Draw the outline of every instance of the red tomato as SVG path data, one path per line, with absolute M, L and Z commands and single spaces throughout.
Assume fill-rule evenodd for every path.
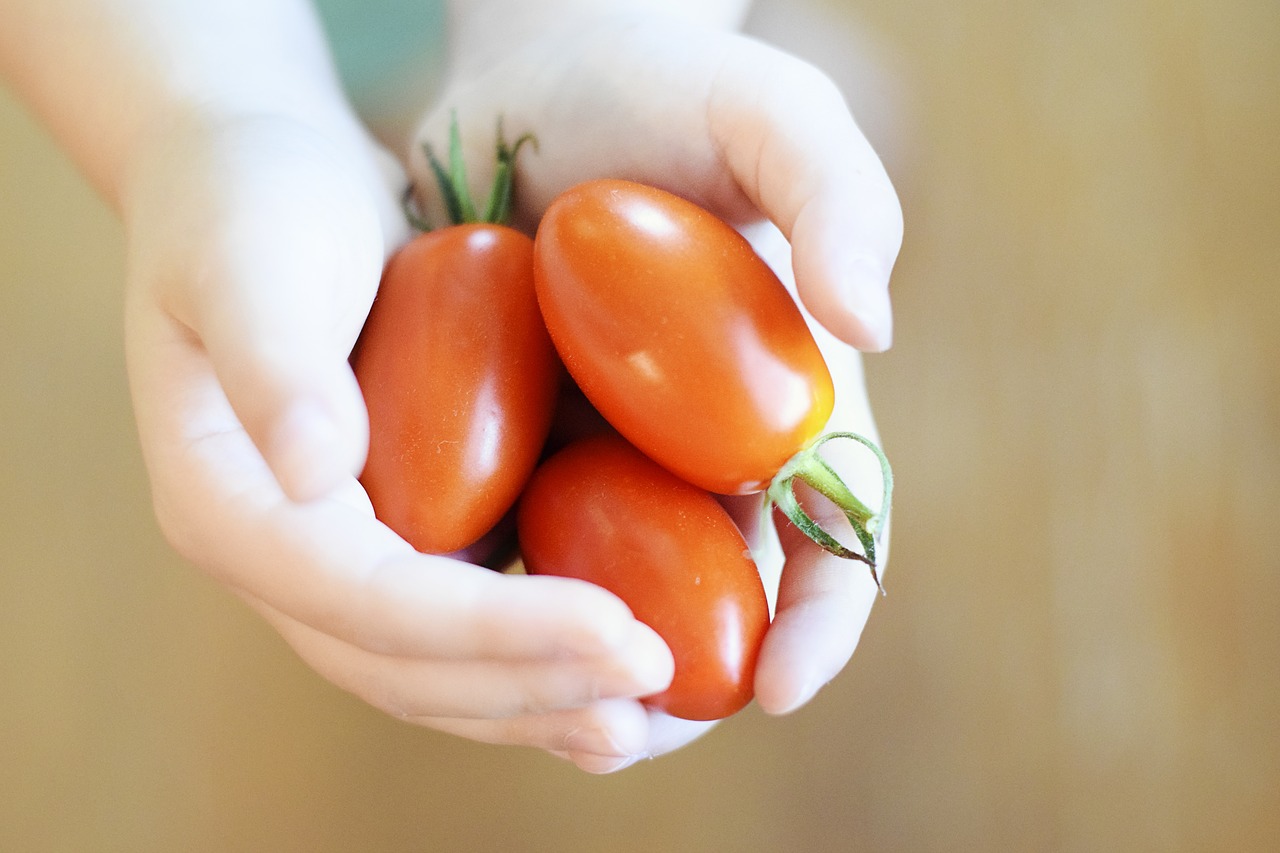
M 532 279 L 532 240 L 511 228 L 491 224 L 455 225 L 418 236 L 389 261 L 376 299 L 353 356 L 353 366 L 369 409 L 370 453 L 361 479 L 379 518 L 421 552 L 448 553 L 467 546 L 489 531 L 512 505 L 535 466 L 550 424 L 561 370 L 537 308 Z
M 537 297 L 548 329 L 562 360 L 588 399 L 623 436 L 653 459 L 691 483 L 721 494 L 743 494 L 763 490 L 783 465 L 821 432 L 832 411 L 834 392 L 827 366 L 794 300 L 769 267 L 732 227 L 690 202 L 660 190 L 620 180 L 596 180 L 568 190 L 549 206 L 537 231 L 534 262 Z
M 756 658 L 770 619 L 763 584 L 741 533 L 712 495 L 677 478 L 613 434 L 579 440 L 543 463 L 530 481 L 518 507 L 517 528 L 526 568 L 531 574 L 550 574 L 587 580 L 614 593 L 667 642 L 676 663 L 670 688 L 645 700 L 649 705 L 688 720 L 715 720 L 736 713 L 752 699 Z

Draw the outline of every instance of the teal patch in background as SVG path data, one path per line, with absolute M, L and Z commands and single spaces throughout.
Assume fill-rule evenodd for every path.
M 408 90 L 420 91 L 426 82 L 436 79 L 443 64 L 445 15 L 442 0 L 315 0 L 315 6 L 328 37 L 335 62 L 350 97 L 362 111 L 384 114 L 412 104 Z M 425 106 L 419 93 L 415 99 L 418 110 Z

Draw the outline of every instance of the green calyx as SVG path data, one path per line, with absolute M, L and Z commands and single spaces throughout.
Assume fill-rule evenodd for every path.
M 496 173 L 482 213 L 473 200 L 468 186 L 466 169 L 463 157 L 460 131 L 455 113 L 451 117 L 449 142 L 448 163 L 441 161 L 429 143 L 423 143 L 423 150 L 438 185 L 451 224 L 484 223 L 506 225 L 512 211 L 515 160 L 521 147 L 526 143 L 532 143 L 536 149 L 537 142 L 532 133 L 523 134 L 512 144 L 507 143 L 504 136 L 501 117 L 497 123 L 496 146 Z M 423 231 L 431 230 L 430 224 L 413 205 L 413 187 L 406 188 L 403 200 L 404 212 L 411 225 Z
M 819 437 L 791 458 L 776 475 L 767 490 L 765 508 L 776 506 L 790 522 L 826 551 L 842 558 L 860 561 L 868 565 L 877 587 L 884 594 L 877 569 L 876 546 L 890 508 L 893 484 L 892 470 L 883 451 L 870 439 L 853 432 L 832 432 Z M 873 511 L 857 498 L 836 472 L 819 454 L 820 447 L 835 438 L 852 439 L 869 448 L 877 458 L 882 472 L 883 492 L 878 510 Z M 795 492 L 795 481 L 804 482 L 840 509 L 851 526 L 862 548 L 861 552 L 848 548 L 842 544 L 809 515 L 800 504 Z

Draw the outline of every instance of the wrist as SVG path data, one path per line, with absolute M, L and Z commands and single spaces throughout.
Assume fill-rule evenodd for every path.
M 249 114 L 280 114 L 319 124 L 335 121 L 345 102 L 329 60 L 326 45 L 308 4 L 302 0 L 227 0 L 221 3 L 165 0 L 14 0 L 0 29 L 0 72 L 51 131 L 98 191 L 116 207 L 128 173 L 150 145 L 149 137 L 176 127 L 218 123 L 219 117 Z

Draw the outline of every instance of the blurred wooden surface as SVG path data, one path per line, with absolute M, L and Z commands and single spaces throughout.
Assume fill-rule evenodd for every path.
M 153 525 L 127 397 L 119 334 L 121 230 L 12 99 L 0 94 L 0 362 L 0 850 L 544 851 L 1280 850 L 1280 560 L 1275 529 L 1280 488 L 1280 7 L 1272 0 L 1054 4 L 916 1 L 827 5 L 832 10 L 858 9 L 859 33 L 783 34 L 788 17 L 761 12 L 761 24 L 872 84 L 849 93 L 889 163 L 907 210 L 907 244 L 895 281 L 897 348 L 868 362 L 879 419 L 900 479 L 889 597 L 877 606 L 852 666 L 801 713 L 776 721 L 751 709 L 685 751 L 608 778 L 589 778 L 542 755 L 473 745 L 389 721 L 313 677 L 260 621 L 170 553 Z

